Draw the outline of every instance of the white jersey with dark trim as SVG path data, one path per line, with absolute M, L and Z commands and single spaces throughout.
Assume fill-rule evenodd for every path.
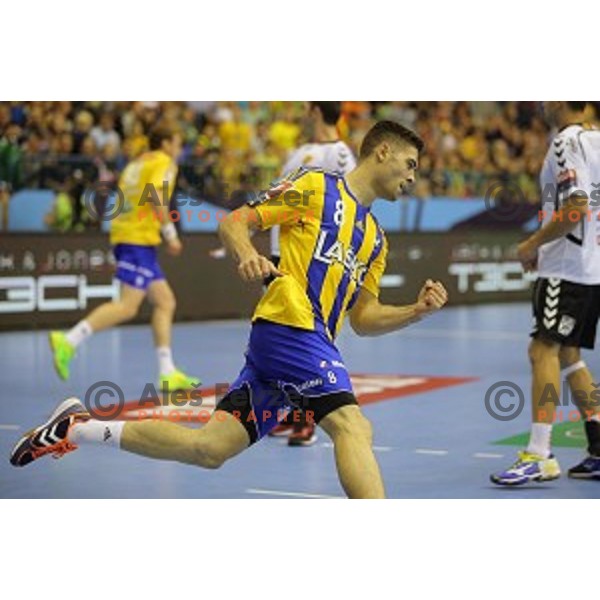
M 337 141 L 306 144 L 292 152 L 284 166 L 281 175 L 285 177 L 302 167 L 309 168 L 318 168 L 328 172 L 345 175 L 356 167 L 356 161 L 351 149 L 345 142 L 338 140 Z M 279 245 L 279 227 L 275 226 L 271 230 L 271 256 L 279 256 L 280 252 Z
M 585 127 L 581 125 L 570 125 L 559 132 L 551 143 L 544 162 L 540 177 L 540 181 L 543 203 L 542 208 L 544 216 L 542 226 L 552 221 L 553 217 L 570 196 L 587 196 L 590 213 L 581 219 L 578 225 L 570 234 L 542 246 L 538 254 L 538 272 L 540 277 L 549 278 L 557 278 L 585 285 L 600 285 L 600 226 L 598 220 L 600 213 L 600 130 Z
M 283 168 L 282 176 L 285 176 L 301 167 L 312 168 L 319 168 L 329 172 L 345 175 L 355 168 L 356 162 L 351 150 L 345 142 L 340 140 L 330 142 L 305 144 L 293 152 L 289 157 Z

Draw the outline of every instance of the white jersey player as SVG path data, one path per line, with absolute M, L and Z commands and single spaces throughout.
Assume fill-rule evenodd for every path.
M 586 285 L 600 285 L 600 261 L 598 257 L 598 217 L 600 213 L 600 130 L 578 124 L 564 127 L 555 137 L 551 143 L 545 159 L 540 178 L 540 183 L 544 202 L 542 227 L 556 219 L 558 211 L 568 199 L 580 197 L 583 203 L 588 198 L 588 213 L 582 216 L 573 231 L 540 247 L 538 255 L 538 273 L 541 278 L 556 278 Z
M 588 457 L 568 471 L 569 477 L 581 479 L 600 479 L 600 414 L 596 385 L 585 363 L 581 359 L 580 348 L 593 349 L 600 312 L 600 241 L 597 218 L 600 213 L 600 131 L 583 124 L 591 107 L 587 102 L 573 101 L 544 102 L 544 112 L 549 123 L 560 130 L 551 142 L 540 176 L 544 218 L 539 230 L 519 245 L 518 255 L 526 270 L 538 269 L 539 276 L 534 286 L 533 301 L 534 326 L 529 351 L 532 373 L 532 425 L 529 444 L 511 467 L 490 477 L 497 485 L 513 485 L 557 479 L 561 473 L 557 459 L 552 455 L 551 434 L 561 396 L 561 364 L 571 391 L 571 397 L 583 419 L 588 445 Z
M 344 175 L 356 168 L 356 161 L 352 151 L 347 144 L 337 138 L 337 132 L 334 125 L 323 122 L 323 128 L 315 124 L 316 131 L 325 137 L 330 139 L 306 144 L 294 151 L 289 157 L 282 170 L 282 177 L 286 177 L 301 167 L 309 168 L 313 167 Z M 271 256 L 276 258 L 280 257 L 279 248 L 279 227 L 272 227 L 271 232 Z M 339 104 L 337 103 L 311 102 L 310 106 L 322 104 Z M 324 118 L 320 115 L 313 118 Z M 315 111 L 314 107 L 308 110 Z

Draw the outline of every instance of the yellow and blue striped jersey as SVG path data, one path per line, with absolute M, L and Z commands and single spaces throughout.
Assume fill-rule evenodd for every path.
M 370 210 L 358 202 L 349 189 L 343 176 L 318 170 L 301 170 L 289 178 L 280 189 L 268 194 L 265 200 L 254 206 L 259 215 L 261 229 L 267 229 L 275 225 L 281 225 L 281 260 L 279 268 L 285 275 L 272 281 L 256 308 L 252 321 L 260 319 L 303 329 L 324 331 L 332 340 L 338 334 L 347 311 L 351 309 L 363 287 L 378 298 L 380 280 L 385 268 L 387 252 L 387 242 L 384 234 Z
M 177 167 L 173 159 L 166 153 L 159 150 L 146 153 L 129 163 L 124 170 L 119 180 L 119 188 L 123 196 L 124 206 L 122 211 L 111 223 L 110 241 L 112 245 L 123 243 L 135 245 L 154 246 L 161 243 L 160 229 L 163 224 L 156 215 L 162 211 L 158 203 L 157 192 L 162 192 L 164 202 L 168 202 L 173 192 L 177 174 Z

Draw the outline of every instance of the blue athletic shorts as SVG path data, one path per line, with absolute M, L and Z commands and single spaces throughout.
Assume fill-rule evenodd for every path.
M 146 246 L 126 244 L 118 244 L 113 247 L 113 252 L 116 262 L 116 272 L 115 277 L 123 283 L 141 290 L 146 290 L 152 282 L 165 279 L 164 275 L 158 262 L 157 254 L 157 250 L 155 246 Z
M 252 326 L 245 364 L 237 379 L 233 382 L 224 398 L 218 403 L 217 410 L 225 410 L 240 418 L 248 433 L 252 443 L 263 437 L 284 418 L 289 411 L 303 410 L 308 420 L 317 423 L 329 413 L 344 405 L 357 404 L 349 375 L 339 352 L 324 332 L 305 330 L 281 325 L 258 319 Z

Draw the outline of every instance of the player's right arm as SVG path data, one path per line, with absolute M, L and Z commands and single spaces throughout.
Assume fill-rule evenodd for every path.
M 173 256 L 179 256 L 183 249 L 182 243 L 174 223 L 170 221 L 169 207 L 167 203 L 165 207 L 162 196 L 162 193 L 159 193 L 159 197 L 161 205 L 162 217 L 162 222 L 165 223 L 161 228 L 161 234 L 167 246 L 167 252 Z
M 577 193 L 570 196 L 555 213 L 553 220 L 542 227 L 518 246 L 517 253 L 525 271 L 534 271 L 537 267 L 537 257 L 539 248 L 544 245 L 561 238 L 572 232 L 578 227 L 581 222 L 585 220 L 589 209 L 589 204 L 587 196 Z
M 220 222 L 218 230 L 222 243 L 238 263 L 238 272 L 244 281 L 258 281 L 273 275 L 277 277 L 283 275 L 272 262 L 258 252 L 251 239 L 251 233 L 260 229 L 260 217 L 257 210 L 249 206 L 244 206 L 229 214 Z
M 518 246 L 518 256 L 525 271 L 534 271 L 537 267 L 537 261 L 538 251 L 540 247 L 563 237 L 571 233 L 584 221 L 589 210 L 588 194 L 585 190 L 588 184 L 584 179 L 587 168 L 583 150 L 580 146 L 577 136 L 562 139 L 560 151 L 553 141 L 554 163 L 554 169 L 556 173 L 556 204 L 553 214 L 553 218 Z
M 248 205 L 234 211 L 221 221 L 219 228 L 219 234 L 225 247 L 238 263 L 238 272 L 245 281 L 261 280 L 272 275 L 279 277 L 284 274 L 268 259 L 259 253 L 251 241 L 251 234 L 256 230 L 267 230 L 277 225 L 284 227 L 297 223 L 299 219 L 312 219 L 315 206 L 315 197 L 323 197 L 323 186 L 322 175 L 312 175 L 306 172 L 301 171 L 290 175 Z

